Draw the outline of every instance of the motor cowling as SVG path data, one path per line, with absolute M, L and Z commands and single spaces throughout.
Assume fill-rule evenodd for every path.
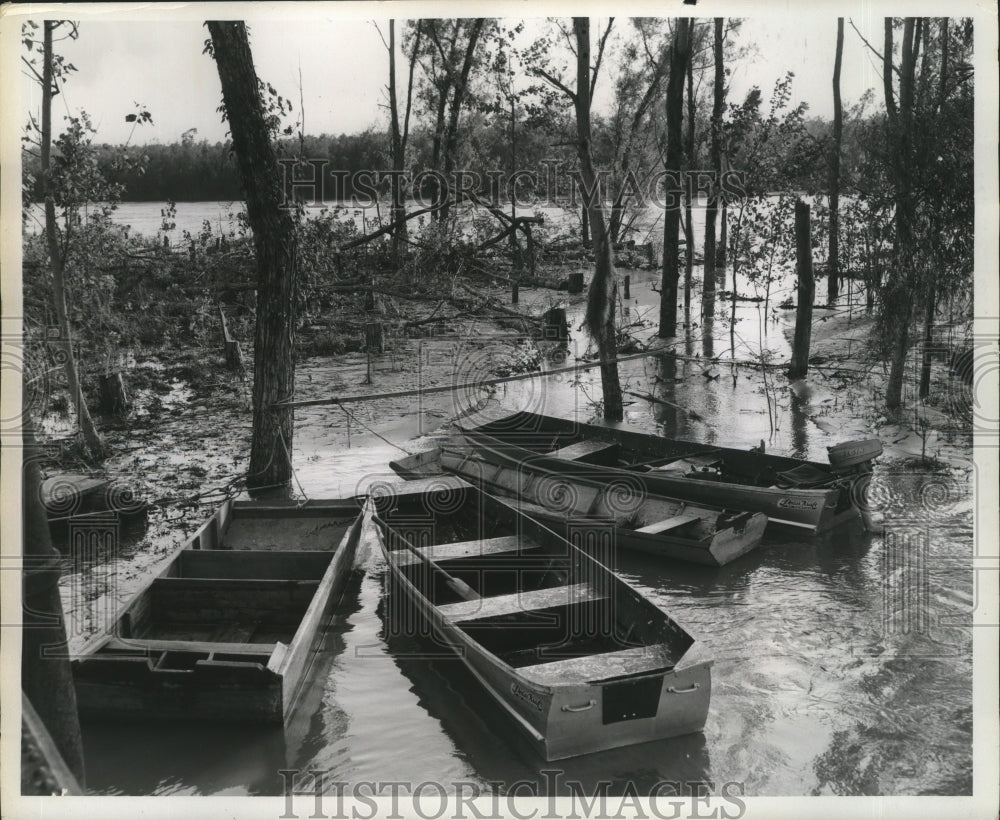
M 872 461 L 883 453 L 883 446 L 880 440 L 875 439 L 862 440 L 847 442 L 828 447 L 828 457 L 832 472 L 837 475 L 844 476 L 855 474 L 869 473 L 872 469 Z

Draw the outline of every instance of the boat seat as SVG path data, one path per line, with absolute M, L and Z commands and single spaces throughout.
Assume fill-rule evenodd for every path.
M 221 653 L 232 655 L 270 656 L 276 647 L 275 643 L 248 644 L 235 642 L 162 640 L 150 639 L 124 639 L 112 637 L 102 644 L 101 649 L 113 652 L 140 652 L 171 651 L 186 652 Z M 99 653 L 81 656 L 82 661 L 93 658 L 102 658 Z M 123 657 L 110 654 L 102 657 Z
M 540 547 L 537 543 L 515 535 L 501 537 L 433 545 L 416 549 L 418 553 L 435 562 L 469 559 L 491 556 L 516 555 Z M 421 559 L 408 549 L 393 551 L 393 562 L 398 566 L 422 563 Z
M 660 672 L 668 670 L 674 665 L 670 647 L 664 644 L 632 647 L 616 651 L 544 662 L 518 669 L 517 673 L 535 683 L 549 685 L 597 681 L 639 674 L 645 672 Z
M 448 620 L 454 622 L 476 620 L 521 614 L 526 612 L 599 601 L 607 599 L 608 595 L 598 593 L 586 582 L 572 585 L 553 587 L 489 597 L 439 606 L 438 611 Z
M 605 466 L 613 464 L 621 447 L 618 443 L 595 440 L 585 440 L 555 450 L 547 455 L 557 458 L 585 463 L 599 464 Z
M 778 487 L 787 488 L 798 488 L 803 489 L 817 487 L 830 483 L 835 477 L 830 473 L 806 463 L 791 469 L 777 474 L 775 483 Z
M 635 532 L 652 535 L 661 534 L 668 531 L 676 529 L 700 520 L 701 516 L 696 514 L 688 513 L 683 513 L 667 519 L 635 529 Z

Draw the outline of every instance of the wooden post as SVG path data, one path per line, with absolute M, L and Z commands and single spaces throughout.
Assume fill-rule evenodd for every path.
M 373 355 L 380 355 L 384 353 L 384 330 L 381 321 L 370 321 L 365 323 L 365 330 L 366 350 Z
M 242 351 L 239 342 L 231 337 L 225 315 L 222 306 L 218 307 L 223 335 L 225 360 L 228 368 L 232 371 L 241 374 L 245 372 L 245 366 Z
M 630 299 L 630 275 L 625 275 L 623 278 L 623 298 L 626 300 Z
M 792 357 L 788 377 L 794 379 L 803 377 L 807 374 L 811 334 L 812 312 L 815 286 L 813 275 L 811 249 L 810 206 L 799 199 L 795 205 L 795 231 L 798 286 L 796 322 L 792 350 Z
M 516 274 L 512 277 L 511 304 L 518 304 L 519 298 L 519 282 Z
M 130 403 L 126 389 L 123 376 L 119 371 L 100 376 L 101 397 L 100 402 L 101 412 L 118 417 L 126 415 L 130 407 Z
M 525 222 L 524 227 L 526 235 L 526 240 L 527 254 L 529 269 L 529 274 L 533 279 L 535 276 L 535 265 L 536 261 L 534 241 L 530 223 Z

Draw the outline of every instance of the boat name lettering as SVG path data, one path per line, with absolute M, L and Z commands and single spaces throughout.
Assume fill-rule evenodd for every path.
M 798 499 L 788 497 L 784 497 L 778 502 L 777 506 L 781 508 L 817 509 L 818 502 L 814 500 Z
M 542 711 L 542 703 L 540 697 L 536 694 L 522 688 L 517 682 L 511 684 L 511 692 L 516 696 L 531 703 L 538 711 Z

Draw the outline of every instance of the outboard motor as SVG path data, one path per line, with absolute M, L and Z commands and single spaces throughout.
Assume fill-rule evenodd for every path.
M 879 439 L 867 439 L 858 441 L 847 442 L 828 447 L 828 457 L 832 472 L 839 476 L 849 476 L 870 473 L 872 469 L 871 462 L 883 453 L 883 445 Z
M 872 521 L 870 507 L 859 490 L 859 485 L 864 486 L 868 481 L 867 477 L 872 471 L 872 461 L 883 453 L 883 445 L 877 438 L 848 442 L 828 447 L 828 457 L 832 472 L 837 476 L 850 482 L 852 499 L 858 508 L 865 527 L 870 532 L 878 532 L 882 529 Z

